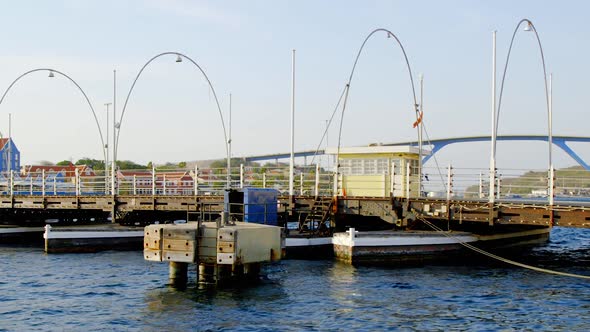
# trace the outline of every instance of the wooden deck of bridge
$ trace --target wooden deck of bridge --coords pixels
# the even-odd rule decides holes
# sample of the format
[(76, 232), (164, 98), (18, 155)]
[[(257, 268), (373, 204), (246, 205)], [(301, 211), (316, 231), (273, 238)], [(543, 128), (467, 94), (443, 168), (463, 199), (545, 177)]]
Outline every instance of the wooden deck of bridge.
[[(590, 206), (579, 203), (561, 203), (550, 206), (542, 202), (503, 201), (492, 204), (482, 200), (450, 200), (426, 198), (410, 198), (340, 197), (337, 200), (337, 215), (375, 216), (392, 223), (402, 224), (411, 222), (418, 214), (431, 220), (450, 221), (461, 223), (509, 224), (590, 228)], [(201, 195), (197, 196), (191, 195), (160, 195), (150, 196), (116, 195), (114, 196), (0, 196), (0, 209), (33, 210), (40, 214), (44, 210), (91, 210), (109, 212), (120, 214), (142, 211), (183, 212), (201, 212), (204, 206), (215, 207), (214, 212), (223, 208), (223, 196)], [(299, 196), (294, 198), (294, 203), (286, 206), (295, 209), (307, 206), (314, 201), (314, 196)], [(280, 197), (279, 201), (288, 203), (289, 197)]]
[(366, 216), (377, 216), (384, 220), (401, 225), (406, 225), (417, 219), (417, 214), (430, 220), (446, 221), (457, 223), (486, 223), (490, 225), (520, 225), (543, 226), (556, 226), (586, 228), (590, 228), (590, 206), (575, 202), (567, 203), (563, 202), (552, 206), (542, 202), (510, 201), (495, 202), (491, 204), (483, 200), (453, 200), (422, 198), (382, 198), (360, 197), (338, 197), (338, 213), (355, 214)]
[(207, 204), (223, 203), (223, 196), (208, 196), (210, 195), (198, 196), (191, 195), (183, 196), (158, 195), (152, 196), (117, 195), (115, 196), (0, 196), (0, 208), (9, 209), (32, 209), (51, 210), (55, 209), (92, 210), (111, 211), (114, 209), (121, 212), (140, 211), (197, 211), (199, 205), (206, 203)]

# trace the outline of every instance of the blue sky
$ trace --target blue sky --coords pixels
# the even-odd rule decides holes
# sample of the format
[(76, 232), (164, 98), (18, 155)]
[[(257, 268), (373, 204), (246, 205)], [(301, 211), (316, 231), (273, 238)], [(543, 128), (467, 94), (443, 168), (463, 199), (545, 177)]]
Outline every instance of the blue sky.
[[(41, 67), (55, 68), (71, 76), (89, 95), (104, 133), (106, 118), (105, 104), (113, 99), (113, 70), (117, 70), (117, 106), (119, 114), (133, 80), (146, 61), (160, 52), (176, 51), (190, 56), (204, 69), (214, 85), (227, 121), (230, 92), (233, 96), (232, 129), (234, 156), (289, 151), (291, 72), (291, 50), (296, 48), (296, 150), (315, 148), (350, 73), (356, 53), (365, 37), (376, 28), (388, 28), (403, 42), (416, 79), (421, 72), (425, 78), (425, 122), (431, 138), (490, 134), (491, 68), (491, 31), (498, 30), (498, 73), (502, 69), (512, 32), (520, 19), (527, 17), (535, 23), (544, 48), (548, 71), (554, 74), (554, 135), (588, 135), (588, 107), (585, 101), (590, 81), (589, 46), (590, 29), (585, 23), (588, 5), (581, 1), (322, 1), (67, 1), (8, 1), (3, 4), (0, 26), (4, 33), (0, 55), (0, 89), (6, 89), (22, 72)], [(179, 64), (170, 56), (156, 59), (142, 74), (129, 101), (122, 124), (118, 157), (144, 163), (219, 158), (225, 156), (220, 118), (203, 76), (187, 61)], [(0, 108), (0, 130), (5, 137), (8, 131), (8, 113), (12, 113), (12, 131), (24, 163), (91, 157), (102, 158), (101, 143), (92, 113), (75, 87), (63, 78), (49, 79), (45, 73), (34, 73), (20, 80), (10, 91)], [(343, 128), (343, 145), (415, 140), (410, 83), (399, 47), (382, 33), (369, 40), (356, 71)], [(533, 34), (518, 32), (508, 72), (499, 131), (503, 134), (546, 134), (547, 123), (540, 57)], [(545, 168), (547, 161), (547, 147), (541, 143), (498, 143), (498, 167)], [(484, 168), (488, 166), (489, 143), (459, 145), (440, 152), (439, 163)], [(569, 166), (574, 162), (555, 149), (556, 166)], [(329, 132), (328, 145), (333, 145), (337, 138), (336, 124)], [(574, 145), (585, 158), (590, 159), (590, 147)]]

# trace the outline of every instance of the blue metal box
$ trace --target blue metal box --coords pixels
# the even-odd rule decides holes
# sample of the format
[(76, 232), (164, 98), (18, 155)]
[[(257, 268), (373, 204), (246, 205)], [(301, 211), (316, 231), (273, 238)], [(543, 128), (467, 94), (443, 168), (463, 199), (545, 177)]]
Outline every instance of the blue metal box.
[(274, 189), (252, 188), (244, 188), (242, 190), (244, 195), (243, 199), (244, 207), (244, 221), (248, 222), (273, 225), (277, 225), (277, 203), (278, 191)]

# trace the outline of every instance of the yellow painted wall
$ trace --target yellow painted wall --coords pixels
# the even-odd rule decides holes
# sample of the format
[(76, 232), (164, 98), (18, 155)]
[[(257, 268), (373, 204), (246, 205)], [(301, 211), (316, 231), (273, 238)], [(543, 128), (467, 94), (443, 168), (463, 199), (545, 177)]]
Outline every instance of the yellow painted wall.
[[(389, 197), (391, 192), (391, 177), (388, 175), (342, 175), (339, 187), (344, 189), (340, 194), (344, 196), (352, 197), (356, 196), (373, 197)], [(394, 197), (406, 197), (407, 191), (407, 184), (404, 176), (396, 176), (394, 184)], [(410, 197), (418, 197), (418, 176), (410, 176)]]
[[(341, 175), (339, 181), (340, 195), (347, 196), (384, 197), (389, 197), (391, 193), (391, 178), (389, 174), (375, 175)], [(351, 154), (340, 154), (340, 160), (353, 159), (380, 159), (385, 158), (392, 159), (396, 159), (396, 163), (402, 161), (399, 165), (399, 171), (395, 174), (394, 189), (394, 197), (406, 197), (407, 191), (406, 173), (408, 160), (418, 160), (418, 154), (412, 153), (383, 153), (361, 154), (349, 153)], [(419, 192), (418, 183), (418, 175), (412, 175), (410, 178), (410, 197), (418, 197)]]
[(340, 153), (340, 159), (366, 159), (389, 158), (400, 158), (411, 159), (418, 160), (418, 155), (414, 153), (384, 153), (362, 154), (344, 154)]

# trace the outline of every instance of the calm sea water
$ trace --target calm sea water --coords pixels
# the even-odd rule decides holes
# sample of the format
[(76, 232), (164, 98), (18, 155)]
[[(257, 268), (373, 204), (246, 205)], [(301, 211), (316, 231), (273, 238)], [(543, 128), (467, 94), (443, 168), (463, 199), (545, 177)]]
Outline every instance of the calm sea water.
[[(198, 287), (194, 281), (194, 272), (186, 290), (177, 290), (167, 285), (168, 264), (145, 262), (140, 252), (105, 252), (93, 254), (63, 254), (45, 255), (41, 248), (3, 247), (0, 252), (0, 331), (205, 331), (209, 330), (246, 331), (302, 331), (455, 330), (488, 331), (505, 330), (590, 331), (590, 281), (544, 274), (498, 264), (428, 266), (413, 268), (354, 267), (328, 260), (322, 261), (287, 260), (264, 267), (261, 281), (254, 285), (230, 288)], [(551, 269), (590, 275), (590, 231), (556, 228), (548, 245), (533, 250), (526, 259), (531, 263)]]

